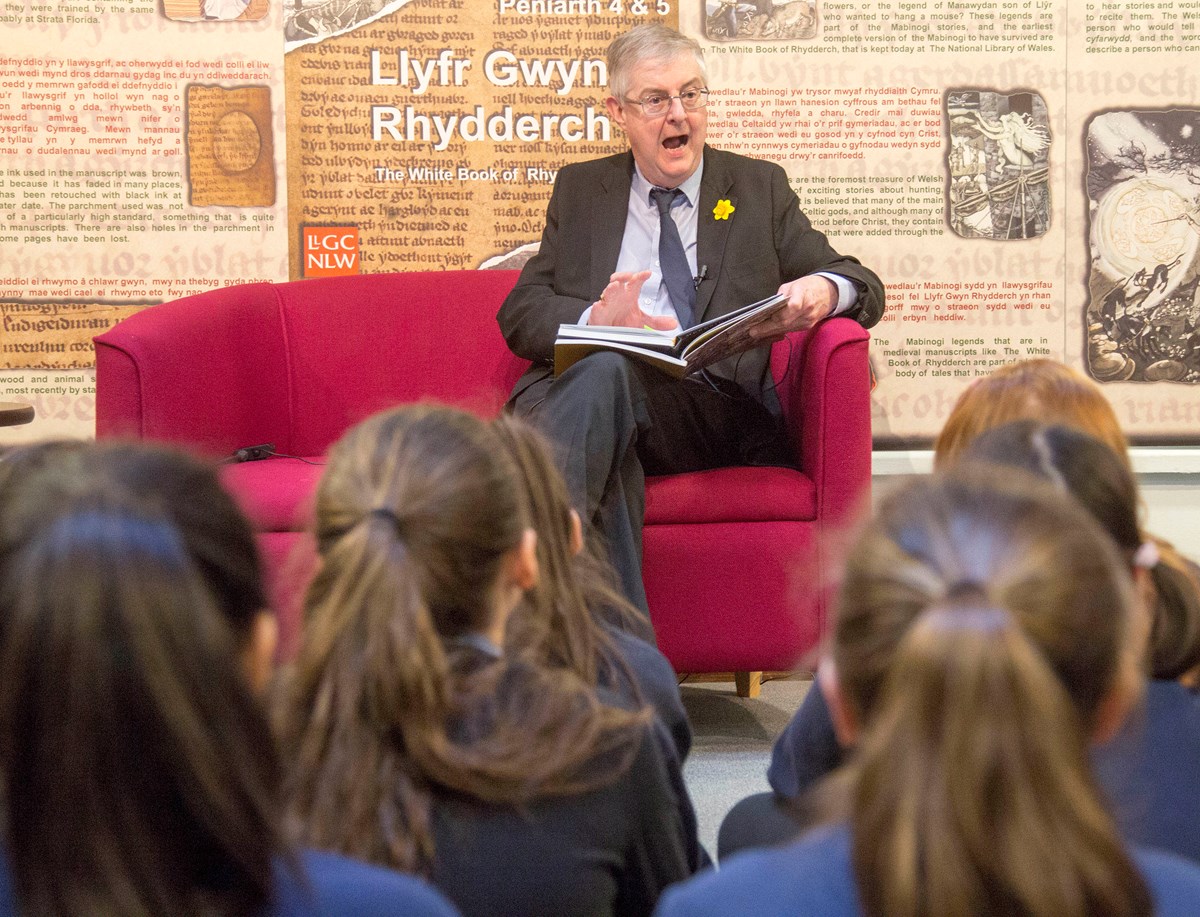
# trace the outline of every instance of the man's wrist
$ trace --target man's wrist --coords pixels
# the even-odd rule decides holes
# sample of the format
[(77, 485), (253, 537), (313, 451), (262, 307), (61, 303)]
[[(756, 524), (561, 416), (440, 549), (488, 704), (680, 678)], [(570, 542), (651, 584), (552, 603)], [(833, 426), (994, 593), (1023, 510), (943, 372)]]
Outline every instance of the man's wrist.
[(843, 276), (830, 272), (818, 272), (814, 275), (827, 279), (834, 284), (835, 290), (835, 298), (833, 307), (827, 315), (831, 316), (841, 314), (848, 311), (856, 304), (858, 297), (857, 288), (853, 282)]

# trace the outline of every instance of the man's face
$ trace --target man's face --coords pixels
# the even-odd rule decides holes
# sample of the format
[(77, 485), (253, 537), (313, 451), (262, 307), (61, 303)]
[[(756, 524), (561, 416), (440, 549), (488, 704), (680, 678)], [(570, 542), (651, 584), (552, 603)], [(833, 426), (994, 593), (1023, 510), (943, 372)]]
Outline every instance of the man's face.
[(666, 188), (676, 188), (692, 175), (700, 165), (706, 133), (706, 108), (686, 112), (678, 99), (672, 99), (668, 112), (651, 117), (644, 114), (642, 107), (629, 100), (640, 100), (650, 92), (675, 96), (687, 89), (705, 87), (705, 82), (699, 65), (691, 54), (684, 54), (665, 62), (646, 61), (632, 70), (627, 98), (623, 99), (609, 97), (607, 104), (610, 117), (625, 129), (635, 160), (642, 174), (651, 184)]

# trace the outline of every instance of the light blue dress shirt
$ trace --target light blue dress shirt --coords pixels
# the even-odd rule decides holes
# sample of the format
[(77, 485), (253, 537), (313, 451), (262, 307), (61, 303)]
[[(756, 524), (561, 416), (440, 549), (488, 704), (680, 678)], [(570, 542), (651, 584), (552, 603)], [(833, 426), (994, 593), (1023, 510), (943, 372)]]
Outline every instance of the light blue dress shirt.
[[(676, 317), (662, 275), (659, 259), (660, 219), (657, 205), (649, 195), (654, 186), (647, 181), (636, 164), (631, 186), (624, 234), (615, 272), (636, 272), (648, 270), (652, 273), (640, 289), (639, 306), (646, 315)], [(703, 162), (679, 188), (683, 193), (673, 200), (671, 215), (678, 228), (690, 269), (695, 278), (708, 268), (697, 263), (698, 202), (704, 166)], [(857, 302), (857, 290), (848, 279), (834, 273), (818, 272), (819, 276), (829, 278), (838, 287), (838, 303), (831, 314), (839, 314), (851, 308)], [(587, 325), (593, 307), (589, 306), (580, 317), (578, 324)]]

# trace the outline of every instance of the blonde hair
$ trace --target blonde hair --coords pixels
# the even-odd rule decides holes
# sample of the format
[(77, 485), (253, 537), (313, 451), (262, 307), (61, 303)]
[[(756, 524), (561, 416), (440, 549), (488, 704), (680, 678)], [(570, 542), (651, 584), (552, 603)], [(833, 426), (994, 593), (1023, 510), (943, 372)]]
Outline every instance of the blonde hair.
[(846, 776), (855, 872), (867, 914), (883, 917), (979, 913), (1033, 917), (1150, 914), (1150, 895), (1123, 846), (1090, 771), (1087, 744), (1111, 696), (1131, 696), (1138, 685), (1136, 650), (1127, 638), (1133, 598), (1127, 566), (1088, 514), (1053, 487), (1015, 472), (1002, 484), (991, 469), (967, 468), (911, 483), (885, 500), (851, 556), (840, 599), (833, 654), (846, 702), (865, 728)]

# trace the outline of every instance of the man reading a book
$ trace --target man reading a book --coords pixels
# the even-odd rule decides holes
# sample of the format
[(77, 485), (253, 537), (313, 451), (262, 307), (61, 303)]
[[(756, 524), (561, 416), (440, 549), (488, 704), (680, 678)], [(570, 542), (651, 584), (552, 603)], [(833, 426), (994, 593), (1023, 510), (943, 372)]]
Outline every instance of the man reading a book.
[[(645, 476), (743, 464), (792, 464), (769, 371), (769, 345), (789, 331), (807, 328), (831, 314), (845, 314), (870, 327), (881, 317), (885, 295), (879, 278), (853, 258), (839, 254), (805, 217), (781, 167), (706, 146), (708, 88), (701, 48), (695, 41), (663, 25), (637, 26), (613, 41), (608, 50), (609, 115), (626, 132), (630, 148), (626, 153), (562, 167), (554, 186), (539, 252), (529, 260), (497, 318), (512, 352), (534, 363), (514, 388), (509, 406), (544, 429), (562, 450), (565, 474), (581, 516), (601, 529), (629, 599), (647, 609), (640, 569)], [(754, 330), (761, 344), (680, 381), (635, 359), (611, 352), (592, 353), (555, 377), (552, 353), (560, 324), (612, 325), (667, 330), (717, 317), (778, 292), (788, 295), (786, 307)]]

